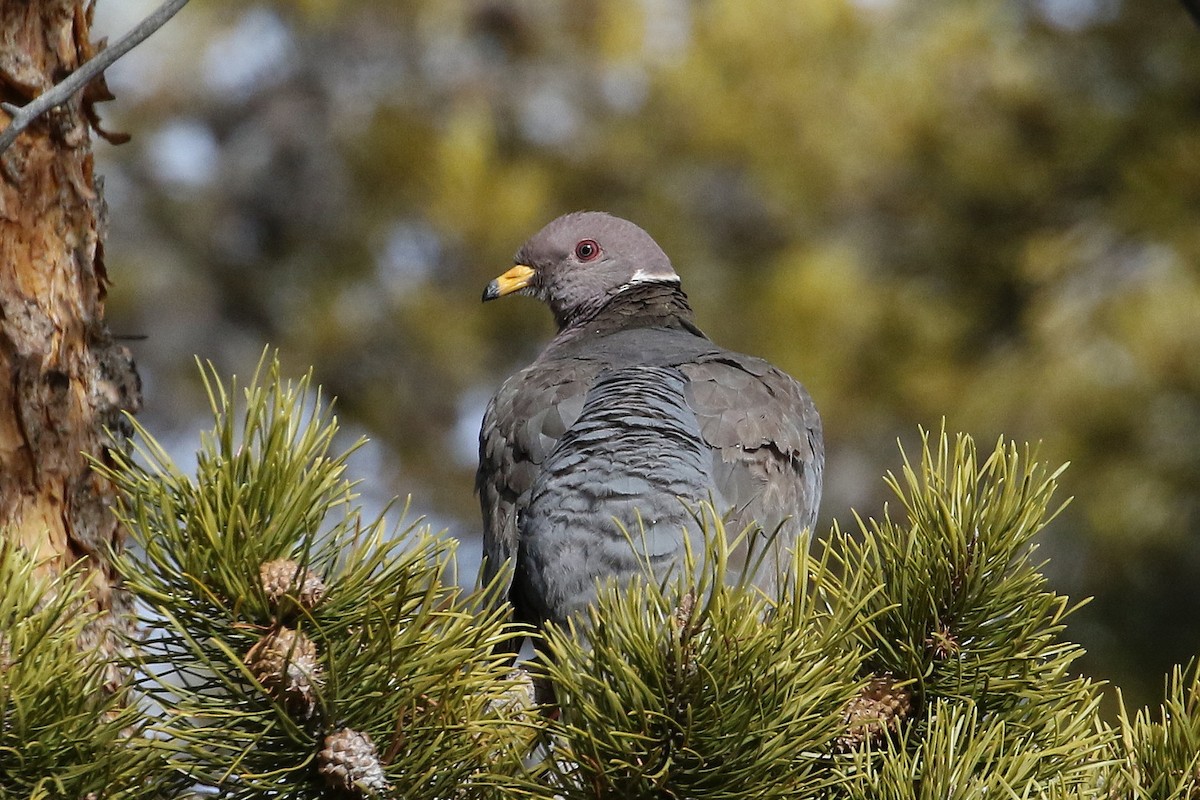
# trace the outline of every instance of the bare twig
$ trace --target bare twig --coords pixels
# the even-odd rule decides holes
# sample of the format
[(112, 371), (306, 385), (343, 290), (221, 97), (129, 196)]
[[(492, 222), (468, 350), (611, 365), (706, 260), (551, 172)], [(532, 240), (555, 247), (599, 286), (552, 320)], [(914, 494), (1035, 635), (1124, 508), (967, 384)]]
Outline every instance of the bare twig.
[(83, 64), (65, 79), (21, 108), (8, 103), (0, 103), (0, 108), (12, 116), (10, 123), (0, 134), (0, 154), (7, 150), (23, 130), (48, 110), (66, 101), (115, 62), (139, 44), (168, 21), (186, 4), (189, 0), (166, 0), (159, 8), (139, 23), (123, 37)]

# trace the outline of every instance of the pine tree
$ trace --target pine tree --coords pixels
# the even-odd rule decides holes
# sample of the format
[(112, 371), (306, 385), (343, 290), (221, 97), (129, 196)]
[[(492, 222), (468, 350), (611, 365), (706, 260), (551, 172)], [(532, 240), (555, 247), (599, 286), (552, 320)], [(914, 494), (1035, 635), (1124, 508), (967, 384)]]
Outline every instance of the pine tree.
[[(1056, 477), (1027, 450), (1002, 441), (984, 458), (968, 436), (926, 435), (919, 458), (887, 478), (900, 507), (849, 532), (836, 528), (808, 553), (797, 553), (778, 597), (725, 577), (731, 546), (711, 506), (697, 508), (708, 542), (676, 579), (604, 587), (585, 620), (544, 632), (537, 662), (513, 671), (505, 645), (514, 636), (495, 586), (465, 593), (453, 576), (453, 541), (419, 525), (363, 519), (336, 440), (337, 421), (308, 378), (287, 382), (267, 359), (243, 390), (204, 370), (215, 425), (201, 440), (195, 475), (185, 475), (135, 422), (137, 449), (100, 468), (122, 491), (118, 514), (134, 542), (116, 561), (138, 608), (142, 634), (128, 642), (122, 663), (128, 684), (100, 692), (112, 665), (100, 651), (78, 654), (76, 643), (93, 615), (77, 573), (51, 579), (16, 545), (0, 547), (0, 797), (177, 798), (200, 790), (231, 798), (847, 798), (1110, 798), (1192, 800), (1200, 796), (1200, 676), (1195, 665), (1172, 674), (1160, 712), (1121, 709), (1115, 728), (1098, 714), (1101, 686), (1071, 672), (1081, 649), (1064, 638), (1064, 620), (1075, 606), (1048, 588), (1035, 538), (1055, 515)], [(535, 706), (531, 678), (550, 689)]]

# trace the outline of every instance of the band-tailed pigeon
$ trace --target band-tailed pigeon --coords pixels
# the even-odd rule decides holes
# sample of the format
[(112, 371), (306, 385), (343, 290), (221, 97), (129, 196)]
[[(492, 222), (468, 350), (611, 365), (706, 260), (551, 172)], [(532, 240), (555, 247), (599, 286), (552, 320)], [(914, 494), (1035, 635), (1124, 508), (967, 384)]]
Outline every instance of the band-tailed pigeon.
[[(685, 537), (699, 536), (687, 503), (713, 500), (730, 536), (753, 524), (776, 534), (763, 575), (778, 575), (787, 553), (815, 520), (821, 490), (824, 453), (820, 418), (808, 394), (797, 381), (763, 360), (722, 349), (700, 331), (668, 257), (645, 231), (628, 221), (601, 212), (578, 212), (557, 218), (525, 243), (516, 254), (514, 267), (489, 284), (483, 295), (485, 302), (514, 292), (535, 297), (549, 305), (558, 326), (558, 334), (532, 364), (507, 380), (490, 402), (482, 423), (477, 481), (484, 521), (484, 578), (489, 581), (506, 561), (513, 559), (514, 579), (509, 593), (517, 620), (539, 626), (546, 621), (562, 622), (593, 599), (597, 579), (626, 580), (650, 566), (671, 566), (682, 561)], [(647, 553), (634, 553), (622, 526), (639, 548), (645, 540)]]

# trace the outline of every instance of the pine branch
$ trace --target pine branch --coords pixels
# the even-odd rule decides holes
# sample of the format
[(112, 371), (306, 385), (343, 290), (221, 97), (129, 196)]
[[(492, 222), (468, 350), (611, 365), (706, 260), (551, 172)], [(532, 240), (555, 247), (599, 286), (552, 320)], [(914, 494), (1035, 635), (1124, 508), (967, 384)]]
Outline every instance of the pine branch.
[[(986, 715), (975, 704), (940, 700), (927, 709), (928, 722), (919, 733), (914, 727), (896, 746), (858, 753), (845, 768), (844, 795), (848, 800), (873, 800), (884, 797), (894, 800), (917, 800), (921, 798), (1050, 797), (1069, 798), (1100, 797), (1107, 766), (1101, 755), (1108, 739), (1094, 728), (1078, 738), (1065, 736), (1048, 745), (1009, 721)], [(1078, 748), (1083, 748), (1089, 757), (1078, 758)]]
[(381, 794), (418, 798), (472, 797), (486, 794), (499, 775), (515, 774), (528, 743), (527, 725), (497, 707), (516, 682), (497, 646), (508, 638), (501, 617), (505, 610), (479, 597), (464, 597), (452, 579), (453, 543), (415, 524), (398, 531), (381, 519), (364, 523), (354, 502), (353, 484), (344, 477), (347, 452), (333, 452), (337, 423), (307, 377), (295, 383), (282, 380), (277, 362), (264, 360), (244, 391), (223, 385), (210, 368), (203, 372), (216, 424), (201, 440), (195, 479), (182, 474), (135, 420), (141, 461), (116, 455), (116, 469), (101, 470), (122, 489), (120, 513), (136, 545), (119, 565), (128, 587), (149, 611), (142, 622), (155, 631), (139, 648), (142, 692), (166, 713), (156, 730), (169, 745), (168, 761), (175, 769), (231, 798), (366, 796)]
[(1149, 709), (1142, 709), (1131, 717), (1122, 699), (1119, 711), (1121, 738), (1120, 746), (1123, 757), (1120, 774), (1121, 788), (1128, 797), (1170, 800), (1190, 800), (1200, 795), (1200, 660), (1185, 668), (1176, 667), (1166, 683), (1165, 697), (1156, 719)]
[(18, 546), (0, 539), (0, 796), (38, 796), (137, 798), (159, 797), (172, 781), (160, 758), (141, 734), (145, 721), (136, 707), (126, 702), (125, 686), (111, 686), (112, 668), (95, 650), (79, 648), (85, 630), (96, 614), (80, 613), (87, 605), (87, 590), (78, 573), (69, 569), (52, 581), (41, 576), (37, 565)]
[(1111, 733), (1098, 722), (1099, 691), (1090, 681), (1069, 677), (1069, 667), (1083, 651), (1061, 637), (1069, 602), (1047, 589), (1033, 539), (1058, 512), (1051, 503), (1059, 470), (1048, 472), (1029, 451), (1001, 441), (982, 461), (970, 436), (934, 436), (925, 435), (918, 464), (904, 456), (901, 474), (887, 476), (906, 516), (862, 523), (859, 537), (835, 533), (845, 597), (878, 588), (864, 603), (859, 645), (874, 652), (868, 661), (872, 674), (896, 683), (908, 680), (915, 697), (903, 704), (918, 709), (909, 719), (871, 737), (871, 747), (856, 749), (844, 771), (852, 797), (991, 796), (1065, 796), (1102, 782)]
[(1031, 455), (1003, 442), (981, 463), (971, 438), (959, 435), (952, 448), (944, 431), (932, 444), (926, 435), (919, 465), (905, 459), (901, 476), (888, 479), (908, 516), (901, 522), (886, 514), (883, 521), (863, 524), (861, 540), (841, 533), (843, 572), (884, 588), (867, 606), (875, 616), (868, 629), (880, 668), (920, 680), (922, 695), (969, 698), (984, 703), (987, 694), (998, 704), (1017, 703), (1027, 690), (1064, 673), (1081, 649), (1058, 638), (1071, 607), (1066, 599), (1048, 591), (1035, 556), (1034, 536), (1059, 512), (1049, 506), (1061, 469), (1049, 474)]

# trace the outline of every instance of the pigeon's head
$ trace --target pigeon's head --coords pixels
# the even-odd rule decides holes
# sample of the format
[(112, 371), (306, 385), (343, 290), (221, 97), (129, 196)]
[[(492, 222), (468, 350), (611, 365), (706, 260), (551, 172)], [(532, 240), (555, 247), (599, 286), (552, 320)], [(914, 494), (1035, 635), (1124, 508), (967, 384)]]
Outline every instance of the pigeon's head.
[(678, 282), (679, 278), (665, 253), (645, 231), (629, 221), (601, 212), (577, 212), (562, 216), (549, 223), (518, 250), (511, 269), (491, 282), (484, 291), (483, 300), (488, 301), (508, 294), (519, 293), (538, 298), (549, 306), (560, 328), (596, 309), (611, 296), (639, 283), (652, 282)]

